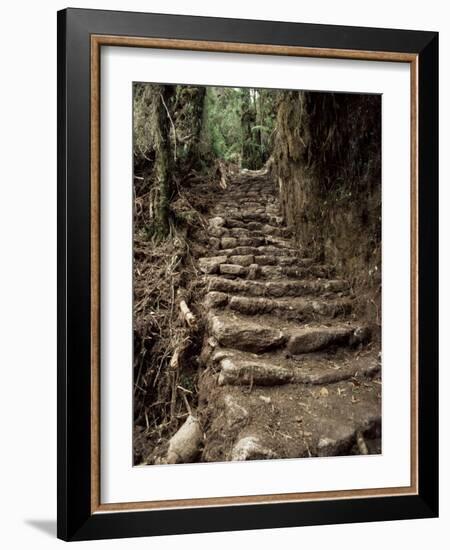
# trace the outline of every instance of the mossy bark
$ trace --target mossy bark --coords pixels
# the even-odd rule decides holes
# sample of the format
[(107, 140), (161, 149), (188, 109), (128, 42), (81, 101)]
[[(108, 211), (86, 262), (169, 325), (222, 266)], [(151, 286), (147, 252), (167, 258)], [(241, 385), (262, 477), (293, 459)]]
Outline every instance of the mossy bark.
[(173, 93), (173, 87), (157, 85), (150, 89), (153, 106), (152, 111), (153, 125), (152, 123), (153, 141), (153, 146), (155, 153), (155, 158), (153, 171), (154, 175), (154, 183), (150, 192), (149, 205), (151, 227), (150, 228), (150, 233), (157, 238), (163, 238), (168, 235), (170, 228), (169, 220), (170, 214), (170, 200), (172, 193), (172, 167), (173, 155), (170, 137), (170, 130), (169, 107)]
[(204, 107), (206, 91), (206, 87), (190, 87), (189, 115), (189, 123), (191, 131), (191, 136), (188, 143), (187, 160), (189, 167), (196, 167), (199, 163), (201, 155), (200, 142), (202, 127)]

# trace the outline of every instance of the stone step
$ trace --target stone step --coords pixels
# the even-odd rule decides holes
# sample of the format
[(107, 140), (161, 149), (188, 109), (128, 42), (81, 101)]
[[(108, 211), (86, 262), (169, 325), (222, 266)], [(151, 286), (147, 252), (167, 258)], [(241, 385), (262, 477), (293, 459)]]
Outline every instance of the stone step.
[(220, 360), (220, 371), (218, 381), (218, 385), (255, 385), (272, 386), (294, 382), (294, 373), (293, 369), (284, 367), (281, 362), (276, 364), (271, 362), (253, 358), (248, 360), (228, 357)]
[(230, 187), (228, 191), (227, 196), (235, 197), (242, 196), (246, 196), (255, 198), (259, 198), (260, 196), (261, 188), (257, 188), (257, 189), (250, 186), (243, 186), (239, 187)]
[(267, 183), (257, 183), (253, 182), (243, 183), (245, 182), (235, 185), (230, 185), (227, 189), (228, 194), (235, 194), (237, 195), (241, 193), (250, 194), (260, 198), (260, 193), (276, 195), (279, 193), (276, 187), (273, 182)]
[(270, 279), (274, 280), (279, 279), (306, 279), (310, 277), (327, 278), (334, 276), (334, 268), (330, 266), (318, 264), (320, 265), (312, 265), (304, 267), (267, 265), (260, 265), (258, 273), (258, 279)]
[(281, 226), (271, 225), (267, 223), (257, 222), (255, 221), (251, 222), (247, 222), (243, 220), (237, 220), (233, 218), (225, 218), (225, 227), (230, 229), (244, 229), (250, 231), (256, 231), (263, 235), (271, 235), (288, 238), (291, 236), (291, 232), (288, 228)]
[[(286, 248), (279, 248), (273, 245), (249, 246), (245, 246), (241, 245), (230, 248), (220, 248), (221, 244), (221, 240), (210, 236), (209, 240), (211, 247), (211, 256), (218, 256), (255, 255), (255, 263), (263, 265), (298, 265), (297, 262), (300, 261), (300, 266), (312, 265), (314, 262), (312, 258), (301, 258), (299, 250)], [(256, 258), (263, 255), (263, 258)]]
[[(257, 230), (248, 230), (245, 228), (235, 228), (229, 229), (222, 226), (220, 227), (212, 227), (208, 229), (208, 233), (211, 237), (231, 239), (237, 239), (237, 245), (247, 246), (273, 245), (282, 248), (287, 248), (292, 247), (292, 243), (290, 239), (286, 237), (286, 233), (272, 234)], [(229, 246), (225, 245), (226, 249)]]
[[(227, 210), (225, 214), (226, 214), (227, 219), (240, 220), (244, 222), (254, 222), (265, 223), (276, 226), (283, 226), (283, 218), (277, 214), (273, 214), (265, 212), (244, 212), (240, 209), (237, 208), (233, 210)], [(215, 209), (217, 216), (224, 215), (224, 212), (219, 209)]]
[[(237, 280), (214, 276), (207, 277), (207, 286), (209, 290), (224, 292), (230, 294), (243, 294), (248, 296), (265, 297), (272, 297), (276, 298), (292, 296), (300, 296), (342, 292), (348, 290), (348, 282), (341, 280), (331, 280), (327, 279), (309, 280), (281, 281), (273, 281)], [(222, 273), (225, 267), (231, 267), (245, 270), (245, 266), (229, 264), (222, 264), (219, 269)], [(234, 274), (230, 270), (229, 274)]]
[(208, 314), (208, 323), (209, 333), (224, 347), (234, 347), (238, 349), (256, 352), (262, 352), (282, 346), (286, 341), (286, 337), (281, 330), (247, 319), (240, 319), (236, 323), (236, 318), (232, 315), (222, 315), (215, 313)]
[(325, 299), (297, 298), (280, 298), (276, 299), (240, 296), (232, 296), (224, 293), (227, 298), (227, 305), (232, 310), (247, 315), (272, 314), (282, 318), (291, 319), (301, 321), (312, 320), (322, 318), (333, 318), (340, 317), (350, 314), (352, 307), (352, 301), (348, 298)]
[(245, 202), (261, 204), (273, 203), (278, 202), (278, 198), (277, 194), (268, 190), (262, 189), (255, 189), (251, 190), (243, 190), (231, 191), (231, 190), (227, 193), (222, 195), (218, 200), (221, 201), (226, 201), (235, 204), (240, 201), (245, 201)]
[(329, 299), (299, 297), (274, 299), (231, 295), (220, 291), (211, 291), (206, 294), (203, 302), (206, 309), (229, 308), (231, 311), (245, 315), (274, 315), (282, 319), (290, 320), (294, 320), (298, 322), (309, 322), (324, 319), (332, 319), (344, 317), (351, 313), (352, 307), (352, 302), (348, 297)]
[(290, 249), (294, 248), (292, 240), (290, 238), (286, 238), (274, 235), (266, 235), (266, 244), (270, 246), (271, 245), (276, 246), (274, 247), (285, 249), (283, 248)]
[(266, 239), (275, 243), (279, 238), (284, 243), (283, 239), (290, 239), (290, 233), (287, 229), (266, 224), (267, 225), (259, 224), (262, 229), (252, 229), (247, 227), (243, 222), (241, 226), (225, 227), (226, 226), (216, 227), (210, 227), (207, 232), (213, 237), (253, 237)]
[[(301, 325), (287, 322), (279, 323), (275, 330), (272, 318), (259, 317), (255, 319), (227, 311), (214, 309), (208, 312), (208, 326), (212, 335), (222, 347), (232, 348), (257, 352), (278, 347), (286, 348), (288, 357), (326, 351), (335, 351), (342, 348), (353, 348), (358, 345), (369, 343), (371, 336), (370, 328), (363, 324), (347, 323), (317, 324)], [(260, 340), (262, 338), (269, 338), (266, 342)], [(256, 342), (258, 344), (249, 344), (249, 342)], [(243, 333), (246, 337), (242, 340)]]
[[(310, 265), (313, 263), (313, 259), (307, 258), (299, 258), (299, 250), (292, 248), (280, 248), (274, 245), (266, 245), (254, 246), (241, 245), (228, 248), (222, 248), (220, 251), (220, 255), (232, 256), (241, 255), (252, 255), (256, 257), (261, 256), (266, 257), (254, 262), (264, 265), (295, 265), (296, 261), (301, 261), (303, 266), (307, 263)], [(272, 262), (271, 258), (275, 258)]]
[(257, 247), (266, 245), (266, 241), (265, 237), (257, 237), (242, 236), (238, 237), (221, 237), (220, 246), (222, 250), (240, 246)]
[(286, 384), (299, 384), (322, 385), (334, 383), (353, 378), (370, 377), (380, 371), (380, 364), (377, 358), (372, 355), (368, 357), (356, 359), (355, 357), (347, 358), (345, 360), (333, 358), (332, 362), (329, 358), (308, 358), (298, 364), (286, 358), (281, 354), (272, 354), (272, 358), (265, 358), (264, 354), (260, 356), (249, 353), (240, 352), (223, 356), (218, 362), (220, 369), (218, 379), (218, 385), (259, 386), (272, 386)]
[[(381, 432), (381, 389), (379, 375), (375, 367), (367, 371), (368, 377), (362, 375), (363, 369), (354, 371), (357, 376), (326, 384), (308, 384), (293, 382), (274, 385), (259, 385), (255, 383), (255, 376), (243, 385), (225, 383), (217, 385), (219, 375), (212, 370), (203, 377), (200, 386), (200, 398), (205, 398), (206, 403), (211, 395), (211, 387), (216, 387), (210, 402), (210, 415), (204, 441), (203, 461), (210, 462), (275, 458), (291, 458), (361, 454), (359, 443), (362, 437), (370, 454), (381, 454), (380, 436)], [(227, 369), (233, 369), (229, 363)]]
[(369, 343), (371, 332), (367, 326), (363, 325), (358, 326), (354, 325), (347, 325), (343, 326), (335, 325), (333, 326), (304, 326), (293, 329), (286, 332), (287, 338), (287, 342), (286, 346), (289, 352), (293, 355), (303, 354), (321, 351), (339, 346), (348, 346), (352, 347), (356, 345)]
[(313, 265), (315, 261), (311, 258), (299, 257), (299, 252), (295, 253), (294, 251), (287, 249), (266, 250), (267, 248), (263, 250), (259, 249), (260, 254), (255, 254), (255, 264), (266, 266), (279, 266), (283, 267), (287, 266), (302, 267), (309, 267)]
[(218, 198), (217, 204), (221, 205), (226, 205), (232, 207), (241, 206), (245, 206), (249, 208), (255, 207), (256, 204), (259, 207), (276, 206), (278, 207), (279, 203), (277, 198), (275, 195), (262, 192), (256, 192), (253, 194), (242, 194), (228, 195)]
[(258, 215), (255, 220), (255, 216), (243, 216), (241, 211), (232, 215), (228, 213), (224, 214), (225, 222), (225, 227), (247, 227), (250, 229), (260, 229), (266, 225), (277, 228), (284, 229), (285, 227), (282, 216), (263, 215), (263, 216)]
[[(294, 278), (299, 279), (311, 277), (319, 277), (326, 278), (331, 277), (334, 273), (334, 269), (330, 266), (313, 264), (311, 259), (306, 258), (284, 257), (269, 257), (268, 261), (266, 256), (260, 256), (254, 255), (255, 249), (246, 247), (239, 247), (234, 249), (239, 254), (228, 254), (228, 250), (217, 251), (217, 253), (226, 252), (226, 254), (219, 254), (215, 256), (199, 258), (198, 263), (201, 272), (208, 274), (213, 274), (220, 273), (220, 264), (234, 264), (248, 268), (256, 263), (256, 274), (259, 279)], [(271, 265), (272, 259), (281, 261), (287, 265)], [(248, 276), (248, 270), (242, 272), (242, 276)], [(267, 260), (269, 265), (264, 265)]]
[(221, 264), (227, 263), (228, 259), (228, 255), (216, 255), (218, 256), (202, 257), (198, 259), (198, 265), (201, 272), (206, 273), (217, 273)]
[(270, 203), (262, 205), (263, 204), (256, 202), (236, 201), (217, 200), (211, 212), (220, 214), (226, 211), (228, 214), (235, 213), (240, 213), (244, 216), (252, 215), (258, 213), (278, 214), (279, 210), (279, 207), (277, 203)]
[(241, 247), (257, 249), (259, 250), (251, 250), (247, 253), (252, 253), (256, 255), (298, 256), (299, 250), (293, 247), (288, 241), (271, 243), (270, 237), (220, 237), (222, 238), (210, 236), (208, 242), (214, 255), (218, 249), (221, 254), (239, 254), (243, 252), (234, 251), (231, 249)]

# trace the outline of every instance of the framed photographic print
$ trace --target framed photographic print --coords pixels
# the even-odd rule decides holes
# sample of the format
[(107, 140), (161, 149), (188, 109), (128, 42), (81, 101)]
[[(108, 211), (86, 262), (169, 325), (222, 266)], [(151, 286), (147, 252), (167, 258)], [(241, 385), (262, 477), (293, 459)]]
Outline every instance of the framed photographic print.
[(432, 517), (438, 515), (438, 329), (437, 240), (438, 33), (427, 32), (74, 9), (58, 12), (58, 315), (58, 537), (74, 540)]

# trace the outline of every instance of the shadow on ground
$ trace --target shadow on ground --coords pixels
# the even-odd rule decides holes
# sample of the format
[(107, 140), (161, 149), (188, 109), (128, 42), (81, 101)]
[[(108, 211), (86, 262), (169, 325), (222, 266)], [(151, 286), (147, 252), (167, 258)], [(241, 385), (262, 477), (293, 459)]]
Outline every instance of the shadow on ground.
[(28, 519), (24, 521), (28, 525), (42, 532), (43, 533), (52, 537), (56, 537), (56, 519)]

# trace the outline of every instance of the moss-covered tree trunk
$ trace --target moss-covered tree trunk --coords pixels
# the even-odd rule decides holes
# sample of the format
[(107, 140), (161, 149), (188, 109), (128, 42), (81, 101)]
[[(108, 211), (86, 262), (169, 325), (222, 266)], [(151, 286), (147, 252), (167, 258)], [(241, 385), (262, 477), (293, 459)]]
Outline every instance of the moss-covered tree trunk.
[(201, 138), (204, 108), (206, 91), (206, 87), (193, 87), (191, 93), (190, 111), (191, 115), (191, 136), (188, 149), (187, 159), (189, 167), (194, 167), (198, 165), (201, 155), (201, 151), (200, 142)]
[(174, 157), (170, 137), (170, 121), (169, 108), (174, 91), (172, 87), (159, 85), (147, 87), (151, 104), (153, 148), (155, 152), (154, 169), (154, 183), (150, 191), (149, 208), (151, 226), (150, 231), (152, 235), (158, 238), (165, 238), (169, 232), (170, 200), (172, 192), (172, 162)]

